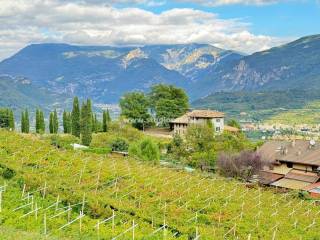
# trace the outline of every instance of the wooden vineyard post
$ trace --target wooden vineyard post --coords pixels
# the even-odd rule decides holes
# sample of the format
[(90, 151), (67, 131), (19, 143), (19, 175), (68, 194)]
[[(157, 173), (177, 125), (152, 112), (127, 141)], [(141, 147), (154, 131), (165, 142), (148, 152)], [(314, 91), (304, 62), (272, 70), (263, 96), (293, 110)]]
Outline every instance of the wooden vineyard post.
[(43, 221), (44, 225), (44, 235), (47, 235), (47, 224), (46, 220), (47, 222), (46, 217), (46, 213), (44, 213), (44, 218), (43, 219), (44, 223)]
[(26, 185), (25, 183), (23, 186), (22, 194), (21, 198), (23, 198), (25, 193)]
[(58, 194), (56, 202), (56, 206), (55, 211), (59, 210), (58, 209), (59, 201), (59, 196)]
[(164, 217), (163, 228), (163, 239), (165, 240), (166, 238), (166, 234), (167, 236), (166, 231), (166, 221)]
[(108, 218), (103, 220), (103, 221), (98, 220), (98, 223), (94, 226), (97, 228), (98, 238), (101, 236), (99, 236), (100, 234), (100, 225), (104, 223), (109, 222), (111, 219), (112, 221), (112, 237), (114, 234), (114, 224), (115, 214), (113, 209), (113, 213), (112, 216)]
[(115, 217), (115, 213), (114, 210), (112, 210), (113, 214), (112, 215), (112, 234), (114, 234), (115, 224), (115, 219), (114, 221)]
[(134, 240), (135, 238), (135, 222), (133, 219), (132, 228), (132, 239)]
[(80, 211), (79, 218), (79, 231), (81, 234), (82, 230), (82, 218), (84, 215), (83, 216), (83, 211)]
[(43, 199), (44, 199), (46, 194), (47, 182), (45, 182), (45, 185), (43, 189)]
[(5, 190), (6, 185), (4, 183), (4, 186), (0, 186), (0, 212), (2, 212), (2, 205), (3, 199), (2, 201), (3, 193)]

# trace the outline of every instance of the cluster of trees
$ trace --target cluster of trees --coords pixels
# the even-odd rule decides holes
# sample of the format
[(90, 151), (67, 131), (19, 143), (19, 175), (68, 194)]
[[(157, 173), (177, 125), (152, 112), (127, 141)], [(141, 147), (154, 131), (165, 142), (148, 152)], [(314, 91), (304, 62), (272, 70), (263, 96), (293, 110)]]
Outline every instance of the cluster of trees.
[(8, 108), (0, 108), (0, 128), (4, 128), (12, 130), (16, 129), (15, 128), (15, 123), (13, 110)]
[(111, 118), (108, 110), (103, 112), (103, 117), (101, 122), (97, 119), (97, 115), (92, 111), (92, 104), (90, 99), (82, 103), (80, 108), (79, 100), (76, 96), (73, 101), (73, 107), (71, 112), (64, 111), (63, 116), (63, 124), (65, 133), (70, 133), (75, 136), (80, 138), (83, 145), (89, 146), (92, 140), (92, 133), (99, 132), (107, 132), (109, 123), (111, 122)]
[(141, 130), (155, 122), (162, 126), (167, 126), (171, 120), (180, 116), (187, 112), (189, 108), (189, 100), (187, 95), (183, 89), (170, 85), (159, 84), (151, 87), (151, 90), (147, 95), (142, 92), (131, 92), (126, 94), (121, 98), (120, 103), (121, 111), (121, 115), (130, 120), (133, 126)]
[[(245, 150), (254, 150), (256, 146), (247, 139), (244, 134), (240, 132), (236, 133), (231, 133), (225, 132), (221, 134), (215, 134), (214, 127), (210, 123), (202, 125), (195, 124), (189, 126), (183, 139), (179, 134), (175, 136), (168, 146), (168, 154), (170, 158), (196, 168), (200, 168), (204, 170), (216, 170), (216, 162), (221, 152), (224, 152), (232, 154), (238, 153)], [(234, 120), (232, 126), (236, 126), (238, 125)]]
[(30, 126), (29, 113), (27, 109), (23, 111), (22, 110), (21, 117), (21, 132), (24, 133), (29, 133), (30, 131)]
[(45, 131), (45, 123), (44, 114), (42, 110), (41, 109), (37, 109), (36, 112), (36, 126), (35, 124), (36, 133), (44, 133)]
[(58, 116), (56, 109), (53, 111), (55, 112), (51, 112), (49, 116), (49, 132), (52, 134), (57, 134), (59, 129), (59, 125)]
[(215, 143), (215, 135), (213, 126), (209, 124), (202, 125), (198, 125), (194, 124), (189, 126), (186, 133), (185, 137), (183, 138), (179, 135), (175, 135), (168, 147), (168, 154), (172, 156), (172, 158), (190, 166), (198, 168), (205, 169), (213, 168), (215, 165), (216, 155), (216, 151), (214, 147)]
[[(111, 119), (109, 111), (103, 111), (103, 116), (102, 121), (99, 121), (96, 113), (93, 113), (92, 108), (91, 100), (89, 99), (80, 105), (79, 100), (76, 96), (73, 101), (73, 105), (72, 112), (68, 112), (64, 110), (62, 119), (63, 123), (63, 132), (67, 134), (71, 134), (81, 139), (82, 144), (86, 145), (90, 145), (92, 138), (92, 133), (101, 132), (108, 132), (108, 126), (111, 121)], [(0, 128), (6, 128), (11, 130), (15, 130), (15, 123), (13, 110), (6, 108), (0, 108)], [(42, 134), (46, 132), (46, 128), (44, 112), (40, 109), (36, 109), (35, 118), (35, 129), (36, 133)], [(49, 114), (48, 128), (50, 134), (57, 134), (59, 131), (59, 119), (57, 110), (56, 109)], [(30, 133), (30, 119), (28, 109), (26, 109), (21, 112), (21, 133)]]

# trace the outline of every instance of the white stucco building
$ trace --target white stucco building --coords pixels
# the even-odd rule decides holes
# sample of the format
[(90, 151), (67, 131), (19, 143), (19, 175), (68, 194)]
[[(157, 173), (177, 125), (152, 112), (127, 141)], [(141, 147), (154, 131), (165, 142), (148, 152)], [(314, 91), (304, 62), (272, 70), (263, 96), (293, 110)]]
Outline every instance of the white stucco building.
[(223, 132), (225, 127), (224, 120), (224, 113), (216, 111), (206, 110), (194, 110), (191, 112), (189, 112), (178, 118), (174, 120), (170, 123), (174, 134), (177, 134), (184, 135), (186, 132), (188, 125), (193, 124), (208, 124), (208, 121), (212, 121), (211, 122), (214, 127), (217, 133), (221, 133)]

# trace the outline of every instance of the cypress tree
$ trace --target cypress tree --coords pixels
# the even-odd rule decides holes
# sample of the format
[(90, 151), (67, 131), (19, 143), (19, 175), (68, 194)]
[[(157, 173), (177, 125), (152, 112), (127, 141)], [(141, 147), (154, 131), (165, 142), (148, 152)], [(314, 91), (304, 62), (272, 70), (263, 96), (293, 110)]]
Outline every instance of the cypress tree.
[(92, 138), (92, 116), (91, 101), (88, 99), (86, 103), (85, 102), (82, 104), (81, 111), (81, 140), (83, 145), (89, 146), (91, 142)]
[(105, 111), (103, 111), (103, 117), (102, 126), (102, 130), (103, 132), (107, 132), (108, 130), (107, 114), (107, 112)]
[(111, 120), (110, 114), (108, 108), (106, 112), (107, 121), (108, 123), (112, 121)]
[(96, 127), (95, 118), (95, 114), (92, 114), (91, 117), (92, 121), (91, 119), (92, 123), (92, 132), (96, 132)]
[(24, 133), (25, 133), (25, 115), (23, 110), (21, 113), (21, 132)]
[(80, 110), (79, 101), (77, 97), (75, 97), (73, 101), (72, 118), (72, 122), (71, 129), (72, 135), (77, 136), (75, 137), (80, 137)]
[(55, 109), (53, 113), (53, 129), (55, 134), (59, 133), (58, 132), (59, 126), (58, 117), (56, 109)]
[(66, 111), (64, 109), (63, 116), (63, 129), (65, 134), (68, 133), (68, 115)]
[(36, 109), (36, 123), (35, 127), (36, 129), (36, 133), (39, 133), (40, 131), (40, 116), (39, 109)]
[(54, 125), (53, 118), (53, 114), (51, 111), (49, 118), (49, 130), (50, 134), (53, 134), (54, 132)]
[(25, 111), (25, 117), (24, 115), (25, 121), (25, 133), (29, 133), (30, 131), (30, 127), (29, 114), (27, 108)]
[(44, 133), (45, 131), (45, 124), (44, 115), (42, 110), (39, 110), (39, 127), (40, 133)]
[(68, 113), (67, 114), (67, 121), (68, 119), (67, 123), (68, 129), (68, 133), (71, 134), (72, 128), (72, 119), (71, 112), (70, 112)]
[(15, 129), (15, 122), (13, 110), (10, 110), (9, 113), (9, 129), (12, 131), (16, 130)]
[(94, 114), (94, 120), (95, 128), (94, 126), (95, 130), (95, 134), (96, 133), (100, 131), (100, 124), (97, 118), (97, 114)]

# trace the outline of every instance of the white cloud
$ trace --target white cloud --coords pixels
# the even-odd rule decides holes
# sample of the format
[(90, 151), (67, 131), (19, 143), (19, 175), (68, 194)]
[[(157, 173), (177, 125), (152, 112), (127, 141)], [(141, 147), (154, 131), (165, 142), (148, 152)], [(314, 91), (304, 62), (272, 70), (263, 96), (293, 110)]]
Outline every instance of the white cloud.
[(237, 19), (222, 19), (215, 14), (203, 11), (185, 8), (173, 9), (158, 14), (138, 8), (130, 8), (118, 9), (111, 6), (96, 3), (64, 2), (60, 0), (36, 0), (32, 1), (26, 0), (0, 0), (1, 4), (0, 13), (0, 20), (7, 24), (0, 24), (0, 59), (8, 56), (28, 44), (38, 42), (65, 42), (73, 44), (122, 45), (164, 44), (179, 43), (190, 43), (195, 42), (212, 44), (223, 48), (236, 50), (248, 53), (267, 48), (284, 42), (286, 40), (262, 35), (255, 35), (249, 32), (249, 24)]
[[(174, 0), (177, 2), (186, 2), (199, 4), (207, 6), (211, 6), (228, 5), (240, 4), (247, 5), (262, 5), (273, 4), (281, 1), (279, 0)], [(284, 1), (286, 0), (281, 0)]]

